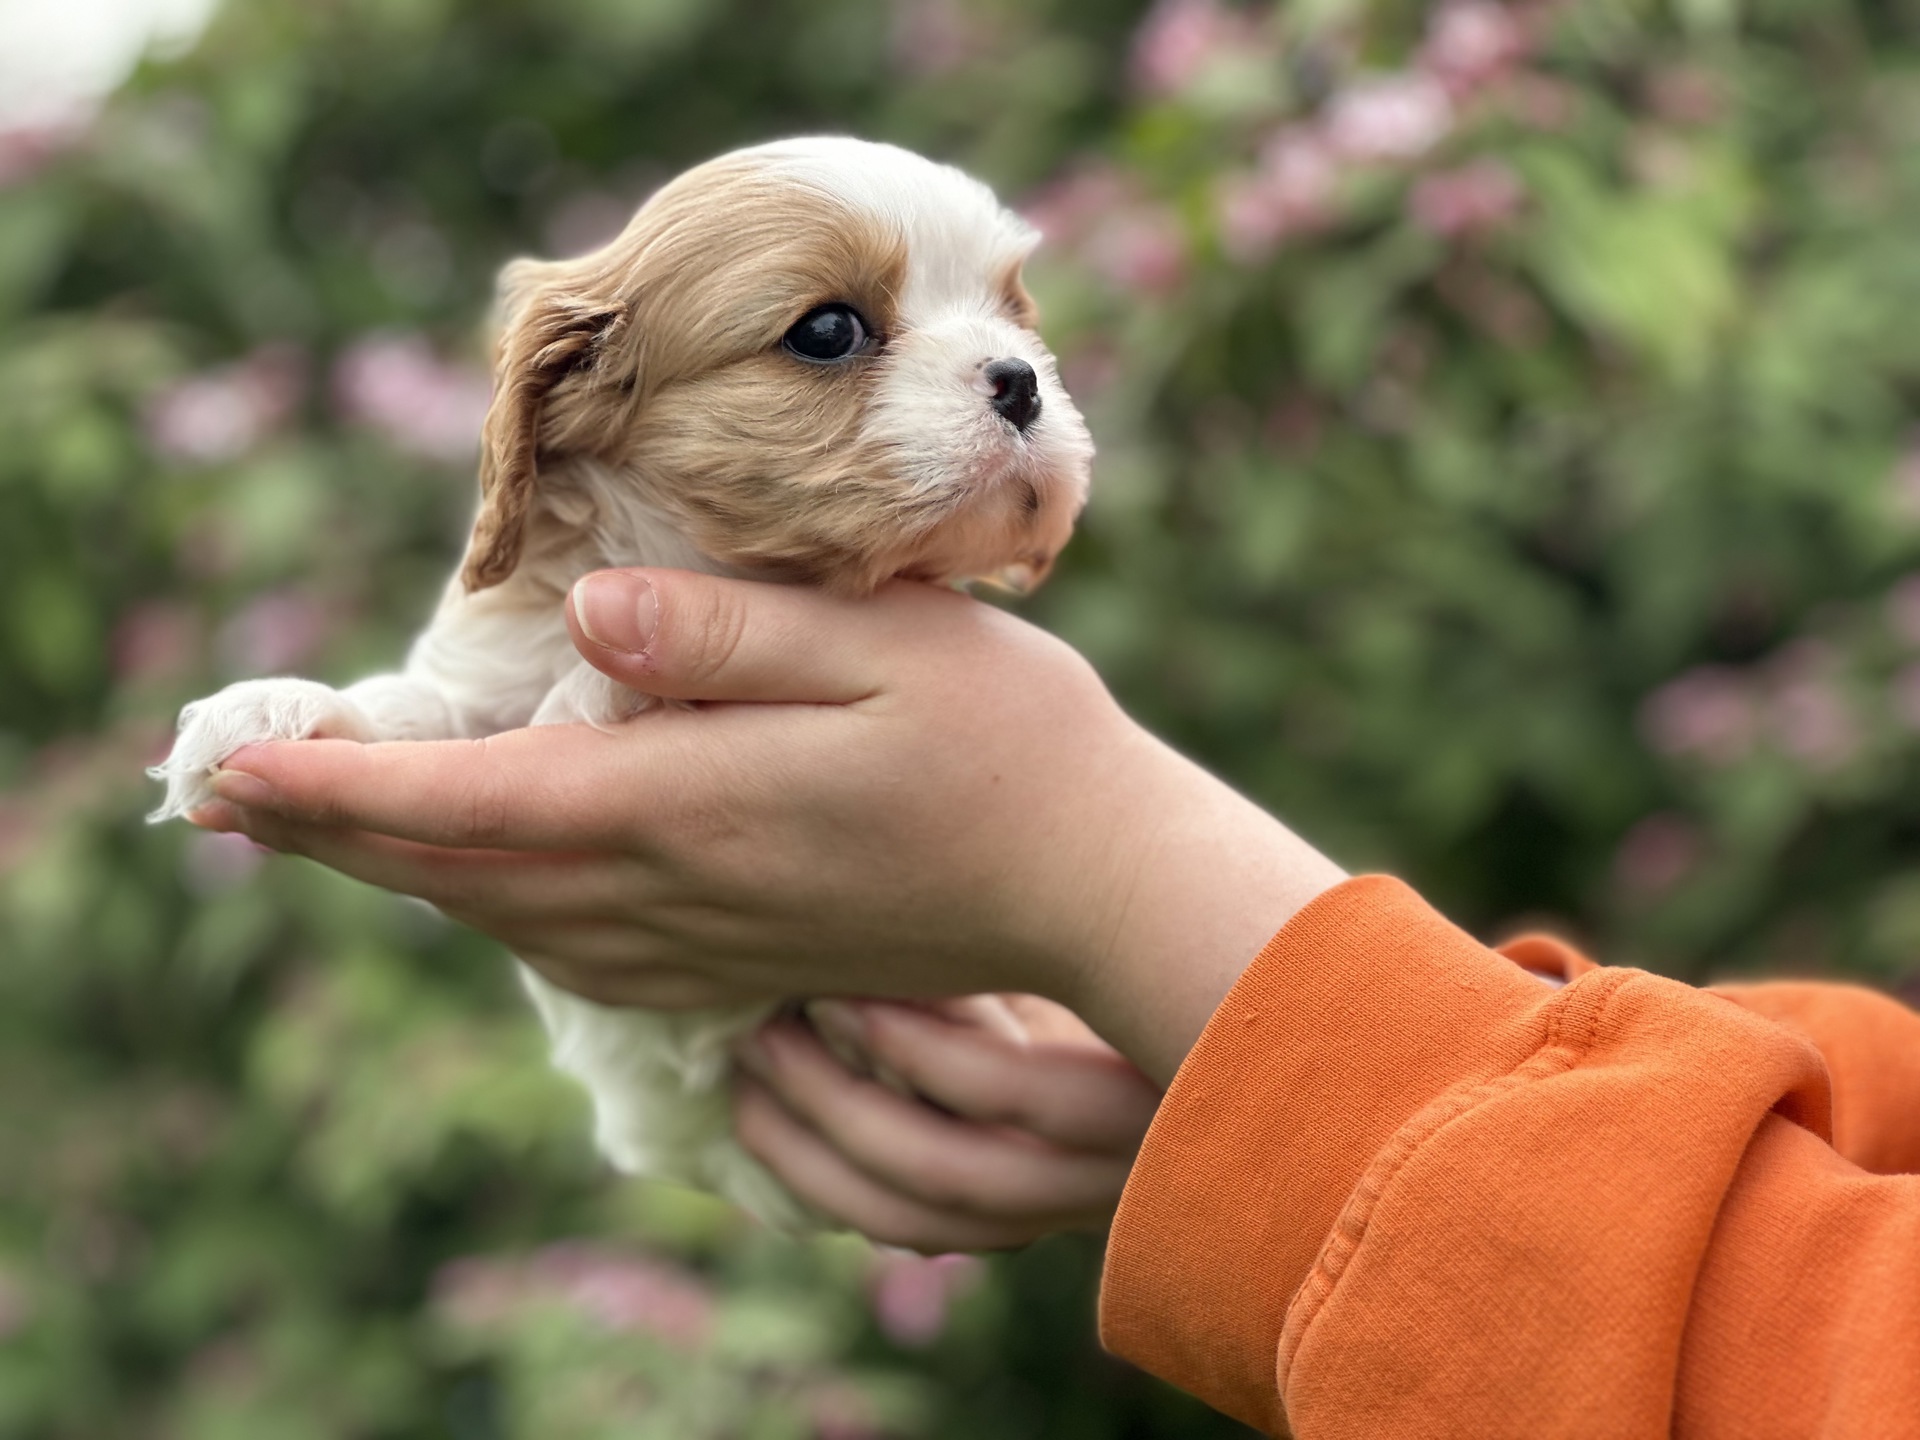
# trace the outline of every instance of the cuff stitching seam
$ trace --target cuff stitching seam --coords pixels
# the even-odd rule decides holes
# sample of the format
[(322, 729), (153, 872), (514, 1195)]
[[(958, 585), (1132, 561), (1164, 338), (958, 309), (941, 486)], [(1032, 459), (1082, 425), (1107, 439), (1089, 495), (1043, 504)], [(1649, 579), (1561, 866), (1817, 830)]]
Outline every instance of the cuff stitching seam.
[(1278, 1347), (1276, 1377), (1283, 1410), (1291, 1366), (1306, 1333), (1323, 1311), (1366, 1236), (1368, 1222), (1388, 1188), (1413, 1155), (1452, 1124), (1485, 1103), (1512, 1090), (1573, 1068), (1591, 1047), (1598, 1026), (1618, 990), (1633, 977), (1634, 971), (1598, 969), (1556, 993), (1545, 1014), (1545, 1029), (1541, 1041), (1526, 1058), (1498, 1076), (1443, 1092), (1403, 1124), (1364, 1172), (1336, 1220), (1313, 1267), (1288, 1306)]

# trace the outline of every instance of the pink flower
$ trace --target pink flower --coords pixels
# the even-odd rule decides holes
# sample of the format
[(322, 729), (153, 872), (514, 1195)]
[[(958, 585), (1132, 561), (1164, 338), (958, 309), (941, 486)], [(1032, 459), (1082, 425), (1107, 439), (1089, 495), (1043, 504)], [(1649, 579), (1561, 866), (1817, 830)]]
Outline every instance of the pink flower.
[(1705, 844), (1698, 827), (1681, 815), (1665, 812), (1643, 818), (1624, 837), (1613, 859), (1614, 880), (1622, 891), (1650, 900), (1670, 891), (1692, 872), (1704, 854)]
[(1683, 674), (1650, 695), (1641, 708), (1640, 723), (1643, 735), (1656, 752), (1673, 757), (1696, 757), (1724, 765), (1740, 759), (1750, 751), (1757, 738), (1760, 716), (1751, 681), (1736, 671), (1720, 666), (1701, 666)]
[(1339, 158), (1357, 162), (1413, 160), (1426, 153), (1451, 131), (1454, 111), (1445, 88), (1431, 76), (1412, 72), (1368, 78), (1335, 95), (1327, 107), (1323, 126), (1329, 149)]
[(263, 863), (264, 849), (242, 834), (196, 831), (188, 842), (182, 857), (182, 877), (187, 889), (197, 897), (210, 898), (237, 889), (253, 877)]
[(1216, 59), (1259, 42), (1259, 23), (1249, 14), (1230, 10), (1215, 0), (1159, 0), (1136, 32), (1132, 55), (1132, 71), (1135, 83), (1147, 95), (1164, 97), (1180, 93), (1199, 78)]
[(227, 674), (250, 677), (283, 672), (295, 668), (317, 651), (333, 627), (325, 610), (314, 598), (294, 591), (280, 590), (261, 593), (221, 626), (215, 637), (215, 649)]
[(1783, 750), (1817, 769), (1832, 769), (1846, 763), (1858, 751), (1860, 739), (1851, 711), (1834, 685), (1823, 677), (1809, 675), (1790, 679), (1772, 694), (1767, 712), (1771, 728)]
[(1647, 97), (1650, 109), (1655, 116), (1672, 124), (1684, 126), (1701, 126), (1710, 124), (1719, 118), (1724, 108), (1724, 97), (1719, 79), (1708, 71), (1692, 66), (1676, 66), (1656, 72), (1650, 84)]
[(714, 1318), (714, 1300), (708, 1288), (689, 1272), (660, 1260), (582, 1241), (552, 1245), (525, 1259), (495, 1260), (469, 1256), (442, 1267), (434, 1282), (434, 1305), (454, 1324), (479, 1328), (501, 1323), (530, 1305), (559, 1304), (612, 1331), (645, 1334), (683, 1348), (696, 1348), (709, 1338)]
[(1244, 262), (1263, 258), (1288, 235), (1309, 232), (1328, 223), (1333, 216), (1339, 172), (1333, 155), (1315, 132), (1302, 127), (1289, 127), (1270, 136), (1262, 148), (1258, 169), (1250, 175), (1230, 179), (1223, 187), (1218, 201), (1222, 243), (1230, 255)]
[(1186, 236), (1176, 216), (1164, 206), (1138, 206), (1112, 214), (1091, 233), (1081, 250), (1092, 267), (1119, 288), (1161, 293), (1176, 288), (1184, 277), (1187, 257)]
[(165, 601), (148, 601), (135, 605), (120, 617), (113, 630), (110, 647), (115, 675), (124, 684), (138, 684), (177, 677), (193, 666), (200, 643), (201, 626), (198, 612), (189, 606)]
[(440, 362), (421, 335), (384, 333), (366, 336), (353, 345), (337, 360), (333, 374), (334, 401), (342, 419), (377, 430), (402, 451), (431, 460), (451, 462), (467, 459), (476, 451), (480, 428), (490, 402), (490, 385), (484, 374), (473, 368)]
[(990, 38), (982, 23), (983, 17), (955, 0), (899, 0), (894, 7), (889, 49), (895, 63), (908, 73), (921, 76), (948, 74), (988, 51)]
[(9, 1271), (0, 1268), (0, 1340), (5, 1340), (20, 1332), (32, 1319), (34, 1308), (25, 1286)]
[(917, 1348), (932, 1343), (944, 1330), (952, 1299), (977, 1285), (985, 1267), (974, 1257), (957, 1254), (928, 1257), (893, 1251), (876, 1252), (868, 1278), (871, 1307), (881, 1330), (897, 1345)]
[(1274, 403), (1265, 416), (1260, 431), (1263, 442), (1277, 452), (1297, 455), (1310, 454), (1317, 446), (1325, 428), (1325, 417), (1322, 408), (1308, 391), (1294, 388)]
[(299, 400), (304, 380), (304, 365), (296, 349), (276, 344), (260, 347), (240, 362), (182, 380), (160, 393), (147, 406), (143, 424), (148, 445), (158, 454), (173, 461), (208, 464), (234, 460), (256, 446), (288, 417)]
[(1096, 336), (1079, 340), (1074, 348), (1060, 356), (1061, 377), (1068, 391), (1084, 405), (1111, 387), (1123, 374), (1124, 364), (1120, 350), (1107, 337)]
[(518, 1262), (464, 1256), (441, 1265), (432, 1282), (432, 1306), (446, 1322), (465, 1329), (486, 1329), (510, 1319), (526, 1302), (526, 1294)]
[(612, 1331), (643, 1333), (690, 1349), (706, 1341), (711, 1329), (715, 1305), (708, 1290), (685, 1272), (654, 1260), (574, 1246), (550, 1248), (535, 1259), (534, 1268), (543, 1280), (555, 1281), (568, 1301)]
[(1408, 207), (1414, 223), (1436, 235), (1449, 238), (1479, 234), (1498, 227), (1518, 213), (1525, 194), (1518, 176), (1504, 163), (1494, 159), (1479, 159), (1457, 168), (1422, 175), (1409, 192)]
[(1564, 81), (1538, 73), (1521, 73), (1511, 78), (1502, 88), (1506, 106), (1516, 119), (1532, 129), (1549, 132), (1563, 131), (1571, 124), (1575, 116), (1580, 97), (1576, 89)]
[(810, 1389), (803, 1403), (817, 1440), (882, 1440), (886, 1433), (878, 1421), (873, 1404), (865, 1394), (847, 1383), (830, 1381)]
[(0, 191), (29, 179), (62, 153), (77, 144), (87, 130), (85, 119), (75, 116), (66, 119), (46, 120), (0, 128)]
[(1887, 703), (1896, 719), (1908, 729), (1920, 731), (1920, 663), (1913, 663), (1899, 670), (1888, 684)]
[(1920, 437), (1910, 438), (1908, 450), (1895, 463), (1889, 482), (1894, 508), (1910, 519), (1920, 519)]
[(1417, 61), (1419, 67), (1436, 76), (1453, 96), (1462, 96), (1505, 75), (1531, 48), (1526, 24), (1507, 6), (1490, 0), (1450, 0), (1435, 9)]
[(39, 833), (39, 828), (32, 813), (24, 803), (0, 797), (0, 876), (22, 862), (32, 850)]
[(227, 1335), (207, 1342), (193, 1351), (187, 1360), (187, 1380), (192, 1389), (244, 1393), (257, 1390), (267, 1371), (258, 1351), (247, 1339), (236, 1335)]
[(1136, 182), (1113, 167), (1097, 164), (1075, 169), (1051, 181), (1026, 199), (1020, 208), (1023, 215), (1052, 245), (1076, 244), (1113, 211), (1138, 201)]
[(1920, 647), (1920, 572), (1906, 575), (1889, 590), (1884, 603), (1884, 612), (1888, 626), (1896, 636), (1908, 645)]

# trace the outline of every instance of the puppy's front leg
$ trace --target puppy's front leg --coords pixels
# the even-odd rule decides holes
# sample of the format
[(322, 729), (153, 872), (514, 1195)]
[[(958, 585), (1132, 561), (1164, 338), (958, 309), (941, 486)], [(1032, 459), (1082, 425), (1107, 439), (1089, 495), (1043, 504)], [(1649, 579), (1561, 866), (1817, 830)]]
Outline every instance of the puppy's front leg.
[(335, 737), (365, 743), (382, 740), (447, 738), (455, 733), (450, 708), (438, 690), (421, 675), (402, 674), (371, 677), (341, 691), (306, 679), (276, 678), (240, 682), (182, 709), (176, 741), (166, 760), (147, 773), (167, 786), (166, 798), (148, 818), (155, 823), (178, 817), (215, 799), (210, 778), (221, 763), (245, 746), (270, 741)]

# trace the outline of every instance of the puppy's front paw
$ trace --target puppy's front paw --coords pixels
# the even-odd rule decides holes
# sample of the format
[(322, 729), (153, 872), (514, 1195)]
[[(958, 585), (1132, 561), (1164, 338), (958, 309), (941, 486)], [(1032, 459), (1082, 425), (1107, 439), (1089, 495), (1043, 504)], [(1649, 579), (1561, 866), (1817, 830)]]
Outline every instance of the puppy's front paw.
[(167, 784), (167, 798), (148, 818), (153, 824), (180, 816), (215, 799), (209, 780), (222, 761), (247, 745), (269, 741), (315, 738), (339, 738), (365, 742), (376, 739), (375, 729), (365, 713), (333, 689), (313, 681), (283, 678), (240, 682), (182, 709), (177, 739), (165, 762), (148, 770), (149, 776)]

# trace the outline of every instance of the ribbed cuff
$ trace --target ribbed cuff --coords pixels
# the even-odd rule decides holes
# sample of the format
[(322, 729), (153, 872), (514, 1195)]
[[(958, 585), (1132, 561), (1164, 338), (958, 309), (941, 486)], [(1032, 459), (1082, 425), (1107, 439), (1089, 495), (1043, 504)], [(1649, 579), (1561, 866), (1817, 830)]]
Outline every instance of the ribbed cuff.
[(1447, 1086), (1504, 1068), (1530, 1044), (1522, 1018), (1552, 993), (1510, 961), (1459, 931), (1396, 879), (1374, 876), (1348, 880), (1306, 905), (1266, 946), (1229, 993), (1174, 1078), (1131, 1174), (1110, 1236), (1101, 1299), (1101, 1337), (1107, 1348), (1269, 1434), (1285, 1430), (1276, 1378), (1276, 1352), (1287, 1311), (1357, 1180), (1405, 1121)]

